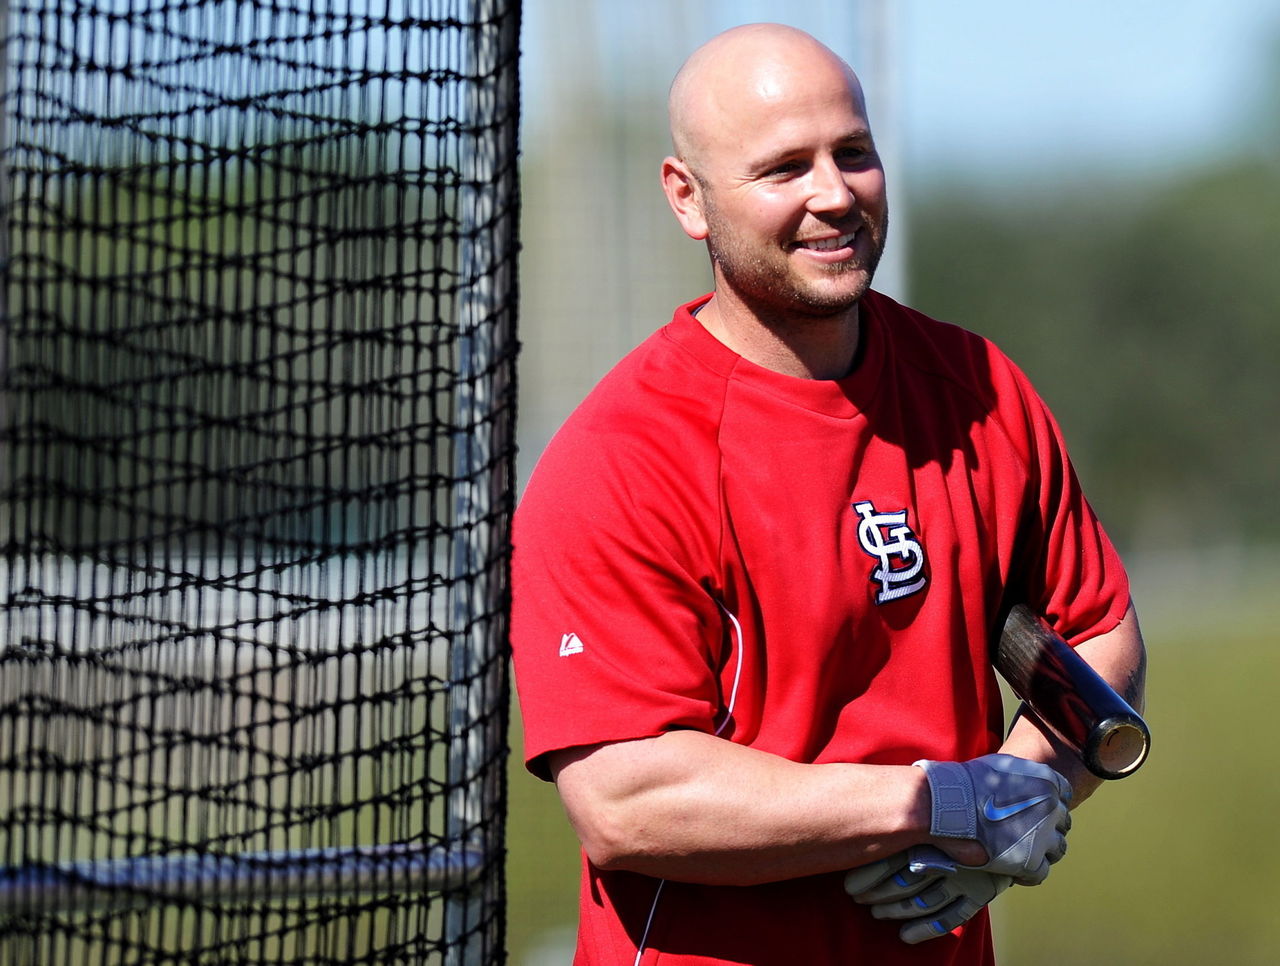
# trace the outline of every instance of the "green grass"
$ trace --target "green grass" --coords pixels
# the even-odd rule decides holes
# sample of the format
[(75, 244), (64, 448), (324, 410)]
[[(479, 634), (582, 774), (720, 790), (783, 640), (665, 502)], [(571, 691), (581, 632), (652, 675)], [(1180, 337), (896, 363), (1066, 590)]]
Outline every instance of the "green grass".
[[(1154, 733), (1151, 758), (1135, 776), (1106, 786), (1076, 812), (1069, 853), (1040, 888), (1013, 888), (994, 906), (1000, 966), (1202, 966), (1209, 963), (1249, 966), (1275, 963), (1280, 944), (1279, 838), (1274, 819), (1280, 812), (1280, 774), (1272, 738), (1271, 703), (1280, 702), (1280, 658), (1266, 620), (1212, 635), (1191, 629), (1147, 631), (1150, 656), (1148, 720)], [(541, 935), (572, 926), (576, 919), (577, 847), (553, 789), (531, 778), (521, 767), (516, 719), (509, 832), (509, 944), (512, 966), (521, 966)]]
[(1068, 854), (1042, 887), (1009, 891), (998, 905), (999, 946), (1005, 966), (1123, 964), (1127, 966), (1223, 963), (1238, 966), (1276, 963), (1280, 937), (1275, 871), (1280, 865), (1280, 840), (1273, 821), (1280, 812), (1280, 771), (1276, 765), (1270, 710), (1280, 688), (1280, 659), (1266, 630), (1243, 630), (1225, 635), (1148, 640), (1151, 657), (1148, 719), (1153, 735), (1151, 758), (1135, 776), (1103, 788), (1076, 812)]
[(518, 712), (513, 712), (508, 821), (508, 944), (511, 966), (521, 966), (528, 953), (550, 933), (575, 926), (577, 918), (577, 890), (580, 870), (578, 844), (552, 785), (536, 779), (525, 770)]

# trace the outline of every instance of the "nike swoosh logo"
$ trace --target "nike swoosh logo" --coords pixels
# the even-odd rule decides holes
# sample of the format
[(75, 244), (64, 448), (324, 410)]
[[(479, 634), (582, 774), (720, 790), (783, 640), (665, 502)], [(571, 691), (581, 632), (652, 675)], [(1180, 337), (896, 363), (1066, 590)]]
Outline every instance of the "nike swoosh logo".
[(1050, 798), (1047, 794), (1006, 805), (998, 806), (994, 803), (994, 798), (988, 798), (983, 807), (983, 814), (989, 821), (1002, 821), (1043, 802)]

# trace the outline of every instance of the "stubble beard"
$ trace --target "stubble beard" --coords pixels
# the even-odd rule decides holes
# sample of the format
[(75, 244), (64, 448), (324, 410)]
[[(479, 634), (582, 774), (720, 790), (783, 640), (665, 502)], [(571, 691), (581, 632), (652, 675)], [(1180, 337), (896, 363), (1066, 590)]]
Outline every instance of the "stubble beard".
[(862, 272), (862, 280), (853, 289), (827, 285), (798, 276), (785, 250), (779, 248), (764, 250), (745, 244), (739, 234), (726, 226), (713, 205), (709, 205), (706, 214), (708, 228), (707, 245), (712, 262), (721, 278), (743, 302), (753, 307), (758, 315), (784, 318), (788, 316), (829, 317), (842, 314), (855, 306), (868, 290), (883, 253), (887, 224), (887, 215), (874, 225), (864, 220), (862, 230), (872, 232), (873, 247), (867, 259), (855, 259), (818, 267), (824, 277), (833, 279)]

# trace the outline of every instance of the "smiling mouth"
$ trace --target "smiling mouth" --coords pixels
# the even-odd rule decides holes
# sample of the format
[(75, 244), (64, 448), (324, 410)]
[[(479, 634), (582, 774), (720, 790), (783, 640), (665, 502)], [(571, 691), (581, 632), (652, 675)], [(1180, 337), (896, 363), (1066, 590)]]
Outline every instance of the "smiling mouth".
[(808, 250), (821, 252), (838, 250), (849, 246), (855, 239), (856, 231), (831, 238), (801, 241), (796, 243), (796, 247)]

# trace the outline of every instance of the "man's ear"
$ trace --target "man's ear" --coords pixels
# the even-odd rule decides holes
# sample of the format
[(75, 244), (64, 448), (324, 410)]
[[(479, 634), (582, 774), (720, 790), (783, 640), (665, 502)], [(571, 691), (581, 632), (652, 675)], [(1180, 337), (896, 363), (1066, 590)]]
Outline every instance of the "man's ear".
[(678, 158), (670, 156), (663, 160), (661, 172), (663, 189), (669, 204), (682, 228), (688, 236), (697, 241), (703, 240), (709, 235), (703, 207), (703, 191), (687, 164)]

